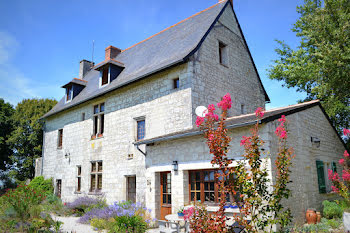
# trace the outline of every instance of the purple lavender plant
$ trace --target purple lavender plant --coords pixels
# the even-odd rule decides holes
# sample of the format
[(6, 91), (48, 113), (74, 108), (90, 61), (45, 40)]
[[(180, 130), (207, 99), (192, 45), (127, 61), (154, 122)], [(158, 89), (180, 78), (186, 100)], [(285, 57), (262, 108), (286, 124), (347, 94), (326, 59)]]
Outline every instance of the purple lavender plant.
[(71, 209), (83, 209), (92, 205), (95, 205), (99, 203), (100, 201), (100, 200), (93, 198), (85, 196), (86, 197), (80, 197), (73, 201), (74, 202), (68, 203), (67, 202), (67, 207)]

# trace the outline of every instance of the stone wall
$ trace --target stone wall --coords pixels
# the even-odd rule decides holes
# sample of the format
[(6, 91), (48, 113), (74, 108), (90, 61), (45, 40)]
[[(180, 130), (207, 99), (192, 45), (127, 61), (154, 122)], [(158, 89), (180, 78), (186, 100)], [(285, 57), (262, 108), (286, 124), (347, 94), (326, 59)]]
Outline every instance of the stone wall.
[[(330, 190), (330, 184), (328, 180), (327, 168), (331, 168), (331, 163), (336, 162), (340, 171), (338, 161), (342, 156), (345, 149), (332, 127), (318, 105), (309, 109), (287, 116), (289, 122), (288, 129), (288, 145), (294, 148), (295, 156), (293, 163), (291, 178), (292, 182), (289, 186), (292, 191), (292, 197), (285, 202), (286, 206), (290, 207), (295, 221), (301, 223), (305, 223), (305, 213), (308, 208), (315, 208), (320, 212), (322, 209), (322, 201), (326, 199), (333, 199), (338, 196), (330, 193), (324, 194), (319, 193), (317, 172), (316, 167), (316, 160), (324, 161), (325, 165), (325, 175), (328, 192)], [(273, 163), (277, 154), (278, 142), (274, 133), (279, 122), (276, 121), (269, 124), (270, 129), (269, 142), (271, 145), (272, 157)], [(321, 140), (319, 148), (311, 143), (311, 137), (316, 137)]]
[[(54, 179), (62, 179), (62, 196), (64, 201), (70, 201), (79, 195), (85, 195), (89, 193), (90, 181), (91, 161), (103, 160), (103, 185), (102, 192), (106, 193), (106, 197), (109, 202), (126, 199), (126, 176), (136, 175), (137, 200), (144, 203), (144, 190), (146, 186), (145, 177), (145, 166), (144, 155), (137, 150), (132, 143), (136, 140), (136, 117), (145, 117), (146, 125), (146, 138), (154, 137), (187, 129), (192, 127), (190, 76), (187, 64), (183, 64), (139, 82), (129, 85), (105, 96), (86, 103), (46, 119), (44, 154), (43, 159), (44, 163), (43, 174), (47, 177), (54, 177)], [(91, 140), (93, 129), (93, 105), (105, 102), (105, 124), (103, 138)], [(76, 193), (77, 179), (77, 165), (82, 167), (81, 193)], [(63, 128), (63, 149), (57, 149), (58, 133), (59, 128)], [(173, 79), (180, 77), (180, 89), (173, 89)], [(134, 154), (134, 159), (127, 158), (128, 154)], [(82, 120), (82, 113), (85, 113), (85, 120)]]
[[(231, 94), (233, 104), (232, 108), (229, 112), (229, 116), (241, 115), (241, 106), (243, 103), (246, 113), (254, 112), (256, 108), (265, 106), (265, 98), (262, 87), (258, 80), (258, 76), (254, 69), (252, 61), (249, 55), (248, 48), (245, 46), (243, 38), (240, 32), (231, 7), (227, 7), (203, 43), (200, 49), (195, 53), (191, 63), (194, 75), (192, 84), (193, 106), (194, 110), (198, 106), (211, 104), (219, 102), (223, 96), (227, 93)], [(228, 66), (220, 64), (219, 57), (219, 42), (224, 43), (228, 50)]]

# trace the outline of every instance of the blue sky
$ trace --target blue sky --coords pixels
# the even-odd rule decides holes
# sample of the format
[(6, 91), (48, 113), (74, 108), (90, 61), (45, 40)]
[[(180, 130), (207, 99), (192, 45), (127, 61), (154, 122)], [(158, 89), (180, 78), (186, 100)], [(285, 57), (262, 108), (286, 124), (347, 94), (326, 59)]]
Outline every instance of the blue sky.
[[(145, 0), (124, 1), (100, 0), (49, 1), (45, 0), (13, 0), (9, 1), (0, 1), (0, 97), (13, 104), (17, 103), (24, 98), (30, 98), (39, 97), (60, 99), (65, 91), (59, 87), (78, 76), (79, 68), (79, 61), (83, 59), (91, 60), (92, 48), (92, 41), (95, 41), (94, 61), (98, 63), (104, 59), (104, 48), (111, 45), (124, 49), (216, 3), (218, 0), (179, 0), (175, 1)], [(276, 57), (274, 50), (277, 45), (275, 39), (284, 40), (294, 47), (298, 43), (294, 33), (289, 30), (298, 17), (295, 6), (303, 4), (301, 0), (286, 1), (274, 0), (234, 0), (234, 8), (261, 77), (272, 102), (266, 108), (272, 108), (294, 104), (306, 95), (302, 93), (297, 93), (295, 89), (283, 88), (281, 82), (268, 80), (266, 70)]]

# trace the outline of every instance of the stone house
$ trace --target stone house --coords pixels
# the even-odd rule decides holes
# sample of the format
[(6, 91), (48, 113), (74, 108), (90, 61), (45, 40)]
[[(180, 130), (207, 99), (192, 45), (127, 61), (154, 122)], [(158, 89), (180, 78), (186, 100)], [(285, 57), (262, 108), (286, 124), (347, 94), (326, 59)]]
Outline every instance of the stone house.
[[(203, 137), (195, 125), (195, 107), (218, 102), (223, 95), (230, 92), (233, 103), (227, 122), (232, 139), (230, 155), (239, 160), (243, 151), (239, 144), (241, 137), (249, 134), (249, 129), (256, 121), (253, 111), (258, 107), (264, 107), (269, 98), (263, 86), (230, 1), (221, 1), (216, 4), (124, 50), (111, 46), (106, 48), (104, 61), (96, 65), (86, 59), (80, 62), (79, 78), (75, 78), (62, 87), (66, 89), (66, 94), (53, 109), (43, 116), (45, 123), (43, 153), (41, 160), (37, 162), (37, 173), (54, 179), (56, 193), (65, 201), (71, 201), (80, 196), (98, 196), (103, 194), (109, 203), (126, 199), (141, 202), (151, 209), (153, 216), (162, 220), (167, 213), (176, 213), (178, 208), (192, 201), (201, 201), (214, 205), (217, 201), (217, 191), (213, 168), (210, 163), (211, 158)], [(336, 132), (318, 100), (267, 111), (260, 123), (262, 139), (266, 142), (264, 149), (272, 154), (266, 159), (270, 165), (274, 163), (278, 143), (274, 133), (279, 116), (286, 115), (290, 123), (290, 145), (294, 147), (296, 156), (294, 163), (291, 188), (294, 195), (285, 203), (292, 208), (294, 216), (301, 220), (307, 207), (319, 208), (322, 200), (332, 195), (326, 173), (327, 168), (334, 169), (345, 148), (342, 140)]]

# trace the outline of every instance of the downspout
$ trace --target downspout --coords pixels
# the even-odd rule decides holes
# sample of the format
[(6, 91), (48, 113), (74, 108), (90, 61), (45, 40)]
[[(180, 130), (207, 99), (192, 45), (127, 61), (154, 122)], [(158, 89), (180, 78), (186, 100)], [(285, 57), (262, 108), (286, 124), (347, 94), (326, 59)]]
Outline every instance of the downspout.
[(147, 151), (145, 152), (144, 152), (140, 149), (138, 144), (136, 144), (136, 146), (137, 150), (143, 154), (145, 157), (147, 155)]

